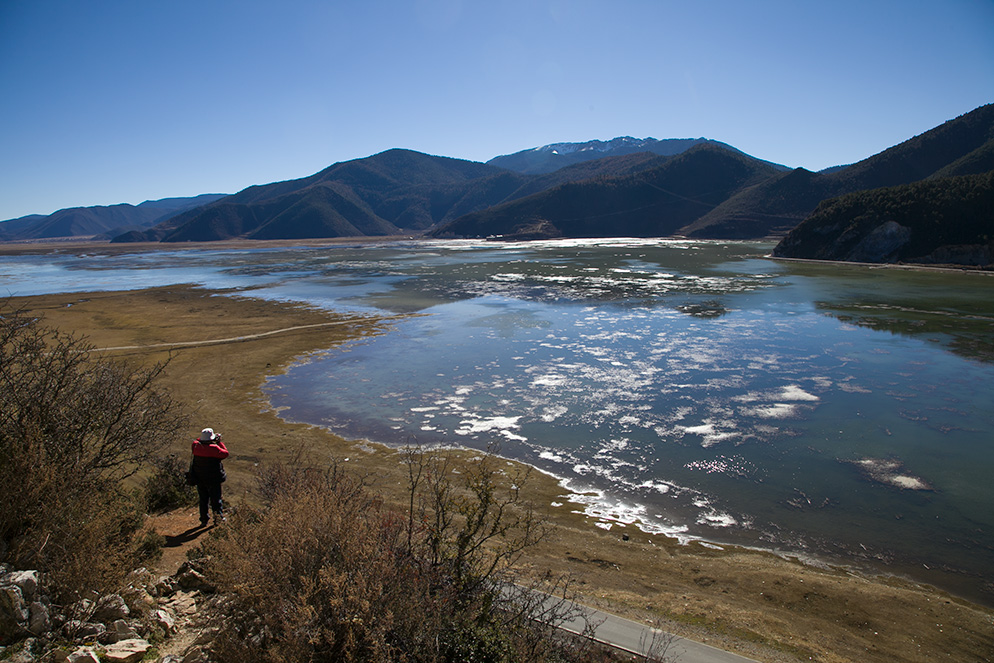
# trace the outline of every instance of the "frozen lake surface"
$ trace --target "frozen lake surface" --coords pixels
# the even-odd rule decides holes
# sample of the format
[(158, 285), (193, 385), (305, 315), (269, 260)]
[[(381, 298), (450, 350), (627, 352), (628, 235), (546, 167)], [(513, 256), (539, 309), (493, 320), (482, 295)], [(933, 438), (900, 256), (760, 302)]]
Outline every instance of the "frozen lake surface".
[(210, 288), (249, 287), (253, 296), (306, 302), (337, 311), (422, 313), (398, 323), (391, 332), (318, 357), (268, 381), (267, 391), (287, 419), (324, 425), (345, 436), (391, 443), (456, 444), (483, 449), (499, 443), (502, 455), (526, 461), (560, 478), (604, 529), (620, 532), (627, 528), (853, 560), (928, 581), (990, 604), (994, 598), (994, 482), (994, 279), (985, 275), (775, 262), (765, 259), (770, 244), (657, 240), (567, 240), (512, 244), (461, 241), (377, 243), (289, 249), (173, 250), (112, 256), (0, 256), (0, 293), (18, 295), (196, 282)]

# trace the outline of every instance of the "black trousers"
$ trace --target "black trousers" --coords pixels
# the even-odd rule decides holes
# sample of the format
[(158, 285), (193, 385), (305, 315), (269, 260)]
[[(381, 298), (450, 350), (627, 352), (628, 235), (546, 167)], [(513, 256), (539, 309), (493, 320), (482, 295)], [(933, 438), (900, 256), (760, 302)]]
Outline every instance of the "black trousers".
[(197, 486), (199, 499), (200, 521), (208, 521), (208, 504), (215, 515), (221, 515), (223, 510), (222, 497), (222, 489), (220, 481), (200, 481)]

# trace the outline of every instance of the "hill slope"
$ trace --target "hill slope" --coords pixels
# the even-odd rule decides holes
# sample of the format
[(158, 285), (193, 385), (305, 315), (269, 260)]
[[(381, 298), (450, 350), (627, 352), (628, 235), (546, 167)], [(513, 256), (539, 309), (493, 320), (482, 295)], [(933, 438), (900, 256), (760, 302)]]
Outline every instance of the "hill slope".
[(289, 238), (384, 235), (404, 231), (416, 231), (433, 224), (437, 200), (460, 193), (452, 191), (469, 182), (501, 171), (479, 163), (431, 156), (405, 150), (391, 150), (368, 158), (339, 163), (306, 178), (250, 187), (205, 207), (182, 214), (142, 234), (119, 237), (113, 241), (177, 241), (226, 239), (235, 237), (272, 239)]
[(567, 182), (610, 174), (633, 173), (659, 158), (646, 153), (587, 162), (545, 175), (524, 175), (484, 164), (428, 155), (406, 150), (392, 150), (365, 158), (339, 163), (306, 178), (248, 188), (202, 208), (181, 214), (148, 231), (123, 235), (113, 241), (207, 241), (232, 238), (281, 239), (374, 236), (417, 233), (455, 218)]
[(850, 166), (818, 174), (789, 173), (732, 197), (701, 218), (686, 233), (696, 237), (754, 237), (781, 232), (800, 222), (815, 209), (821, 200), (857, 191), (905, 184), (933, 177), (984, 173), (994, 167), (994, 104), (990, 104), (951, 120), (929, 131)]
[(545, 237), (667, 236), (671, 235), (738, 191), (774, 176), (777, 172), (774, 167), (736, 152), (703, 143), (673, 158), (643, 161), (638, 171), (627, 175), (595, 178), (564, 184), (519, 200), (461, 217), (432, 231), (432, 236), (485, 236), (498, 235), (514, 239)]
[(780, 257), (866, 262), (904, 262), (924, 264), (950, 264), (990, 266), (994, 261), (994, 170), (984, 174), (931, 179), (911, 184), (852, 193), (823, 202), (812, 215), (785, 237), (774, 250), (774, 255)]

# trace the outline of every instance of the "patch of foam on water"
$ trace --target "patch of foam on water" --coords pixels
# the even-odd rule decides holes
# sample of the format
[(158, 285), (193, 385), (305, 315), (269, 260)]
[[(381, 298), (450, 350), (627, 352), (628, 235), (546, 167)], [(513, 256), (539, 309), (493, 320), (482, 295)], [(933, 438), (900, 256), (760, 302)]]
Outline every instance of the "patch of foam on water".
[(661, 494), (667, 494), (676, 487), (672, 484), (660, 481), (646, 480), (641, 483), (636, 485), (636, 488), (649, 489)]
[(569, 492), (568, 499), (570, 503), (579, 505), (583, 508), (576, 512), (597, 521), (598, 526), (607, 529), (606, 524), (633, 525), (647, 534), (659, 534), (673, 538), (683, 545), (694, 539), (687, 535), (688, 527), (667, 522), (662, 515), (650, 516), (645, 506), (610, 498), (602, 491), (582, 488), (573, 488), (569, 480), (561, 479), (559, 484)]
[(694, 499), (693, 505), (703, 510), (697, 517), (697, 524), (718, 528), (726, 528), (735, 526), (739, 524), (734, 517), (727, 513), (721, 512), (714, 508), (706, 498), (702, 496)]

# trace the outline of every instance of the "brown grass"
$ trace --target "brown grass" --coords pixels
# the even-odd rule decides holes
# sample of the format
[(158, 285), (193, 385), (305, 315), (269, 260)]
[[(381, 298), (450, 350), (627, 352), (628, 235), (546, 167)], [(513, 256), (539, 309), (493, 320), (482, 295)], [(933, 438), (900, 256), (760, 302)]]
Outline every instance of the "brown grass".
[[(771, 554), (729, 547), (719, 550), (629, 531), (630, 541), (592, 526), (574, 505), (547, 506), (564, 500), (563, 491), (551, 478), (535, 475), (527, 489), (531, 499), (547, 511), (557, 534), (531, 551), (520, 567), (529, 574), (572, 572), (589, 604), (634, 618), (658, 620), (684, 635), (764, 661), (981, 661), (994, 659), (994, 610), (966, 602), (934, 589), (893, 578), (869, 578), (839, 568), (818, 568)], [(200, 427), (210, 426), (222, 432), (232, 455), (225, 463), (230, 480), (224, 485), (229, 504), (249, 499), (259, 465), (289, 457), (303, 447), (312, 463), (335, 457), (369, 482), (389, 502), (403, 499), (406, 478), (401, 455), (389, 448), (343, 440), (318, 427), (283, 422), (270, 408), (259, 388), (266, 375), (276, 374), (312, 351), (332, 351), (348, 339), (389, 332), (389, 320), (342, 318), (303, 307), (262, 302), (245, 297), (212, 297), (209, 292), (185, 287), (166, 287), (137, 292), (34, 296), (15, 302), (45, 316), (49, 324), (88, 335), (97, 348), (227, 338), (301, 325), (340, 322), (246, 341), (173, 349), (130, 350), (108, 353), (145, 363), (173, 356), (166, 372), (166, 386), (195, 413), (196, 430), (170, 444), (175, 453), (185, 455)]]

